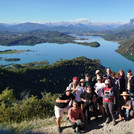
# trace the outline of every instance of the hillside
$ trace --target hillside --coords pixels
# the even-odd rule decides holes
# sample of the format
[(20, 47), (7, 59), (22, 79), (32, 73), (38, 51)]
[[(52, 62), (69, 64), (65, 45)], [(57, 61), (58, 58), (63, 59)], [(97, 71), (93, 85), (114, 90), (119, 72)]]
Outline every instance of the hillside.
[(23, 92), (28, 92), (31, 94), (40, 96), (40, 93), (43, 92), (59, 93), (63, 92), (68, 85), (71, 81), (74, 76), (78, 76), (80, 78), (84, 78), (84, 74), (87, 73), (88, 73), (93, 76), (96, 69), (100, 69), (103, 74), (105, 68), (102, 66), (100, 64), (98, 60), (91, 60), (84, 57), (79, 57), (81, 58), (76, 58), (71, 60), (59, 61), (51, 65), (48, 65), (47, 62), (36, 63), (32, 63), (21, 65), (13, 65), (13, 67), (9, 67), (5, 69), (0, 68), (0, 87), (1, 91), (7, 87), (8, 87), (15, 90), (15, 94), (17, 94), (17, 98)]
[(134, 30), (121, 30), (119, 31), (114, 31), (108, 32), (101, 36), (104, 38), (104, 39), (112, 41), (117, 41), (121, 44), (120, 45), (119, 47), (116, 51), (126, 57), (127, 55), (127, 58), (131, 60), (134, 59), (133, 55), (134, 57)]
[(51, 31), (35, 30), (37, 31), (27, 32), (22, 33), (12, 32), (14, 33), (8, 32), (0, 32), (0, 45), (6, 45), (4, 46), (15, 45), (34, 45), (36, 44), (49, 42), (50, 43), (64, 43), (73, 42), (75, 38), (75, 37), (70, 36), (63, 33), (62, 33), (55, 31)]

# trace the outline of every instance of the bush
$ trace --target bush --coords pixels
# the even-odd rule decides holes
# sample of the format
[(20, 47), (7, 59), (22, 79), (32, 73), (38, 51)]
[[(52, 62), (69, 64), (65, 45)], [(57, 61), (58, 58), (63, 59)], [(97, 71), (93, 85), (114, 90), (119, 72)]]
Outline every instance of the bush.
[(13, 91), (12, 89), (5, 89), (0, 96), (0, 122), (20, 122), (25, 120), (29, 120), (37, 118), (41, 118), (49, 117), (54, 115), (54, 107), (55, 101), (58, 96), (58, 94), (53, 95), (50, 93), (42, 94), (42, 98), (37, 98), (37, 96), (32, 96), (28, 98), (21, 100), (17, 100), (14, 98)]

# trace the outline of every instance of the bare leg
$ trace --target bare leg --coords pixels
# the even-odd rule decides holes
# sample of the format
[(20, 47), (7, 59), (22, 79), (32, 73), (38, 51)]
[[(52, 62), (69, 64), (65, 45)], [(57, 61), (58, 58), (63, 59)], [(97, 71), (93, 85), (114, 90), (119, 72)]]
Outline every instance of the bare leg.
[(56, 119), (57, 126), (60, 127), (61, 117), (60, 117)]

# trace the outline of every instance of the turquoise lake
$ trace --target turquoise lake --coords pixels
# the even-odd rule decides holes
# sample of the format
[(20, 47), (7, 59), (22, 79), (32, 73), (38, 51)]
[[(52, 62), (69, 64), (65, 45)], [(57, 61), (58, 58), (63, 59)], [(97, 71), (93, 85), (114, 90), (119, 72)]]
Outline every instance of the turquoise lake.
[[(44, 60), (48, 60), (50, 64), (51, 64), (61, 59), (72, 59), (76, 57), (84, 56), (90, 59), (99, 59), (102, 65), (106, 67), (110, 67), (113, 71), (117, 72), (121, 69), (122, 69), (126, 72), (128, 69), (132, 69), (132, 70), (134, 74), (134, 62), (131, 61), (125, 58), (121, 55), (115, 52), (119, 45), (117, 42), (107, 41), (102, 38), (103, 37), (97, 36), (78, 36), (76, 37), (84, 38), (88, 38), (88, 40), (84, 40), (84, 42), (91, 42), (95, 41), (99, 42), (101, 46), (97, 48), (93, 48), (88, 46), (79, 45), (71, 43), (61, 44), (52, 43), (48, 43), (38, 44), (34, 46), (19, 46), (21, 45), (15, 46), (0, 46), (0, 51), (3, 51), (8, 49), (15, 50), (31, 50), (31, 52), (26, 52), (14, 54), (1, 54), (0, 56), (2, 59), (0, 62), (1, 65), (5, 65), (13, 63), (16, 64), (22, 64), (32, 62), (39, 62)], [(12, 62), (5, 61), (3, 60), (7, 58), (19, 58), (22, 60), (18, 61)]]

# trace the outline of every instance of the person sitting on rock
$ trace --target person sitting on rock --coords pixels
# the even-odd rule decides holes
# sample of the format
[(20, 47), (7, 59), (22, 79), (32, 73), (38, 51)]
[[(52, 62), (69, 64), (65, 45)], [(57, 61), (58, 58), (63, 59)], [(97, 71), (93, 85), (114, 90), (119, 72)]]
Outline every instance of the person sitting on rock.
[(59, 96), (56, 100), (56, 103), (54, 108), (55, 110), (55, 115), (57, 119), (56, 118), (56, 122), (58, 127), (58, 132), (61, 132), (62, 131), (60, 125), (61, 120), (63, 113), (64, 112), (68, 112), (68, 111), (71, 107), (69, 105), (70, 100), (74, 100), (75, 98), (75, 96), (71, 93), (72, 91), (73, 90), (69, 87), (67, 87), (64, 93)]
[(75, 130), (77, 126), (79, 130), (83, 130), (85, 125), (84, 120), (84, 116), (83, 112), (79, 106), (78, 108), (78, 104), (77, 101), (73, 101), (73, 107), (69, 109), (68, 114), (69, 119), (72, 125), (72, 128)]
[(121, 108), (120, 113), (121, 111), (121, 116), (124, 117), (125, 122), (126, 121), (128, 121), (130, 117), (130, 113), (131, 107), (132, 109), (130, 96), (125, 90), (122, 94), (120, 94), (123, 98), (122, 97), (123, 100), (121, 102), (121, 107), (120, 105)]

